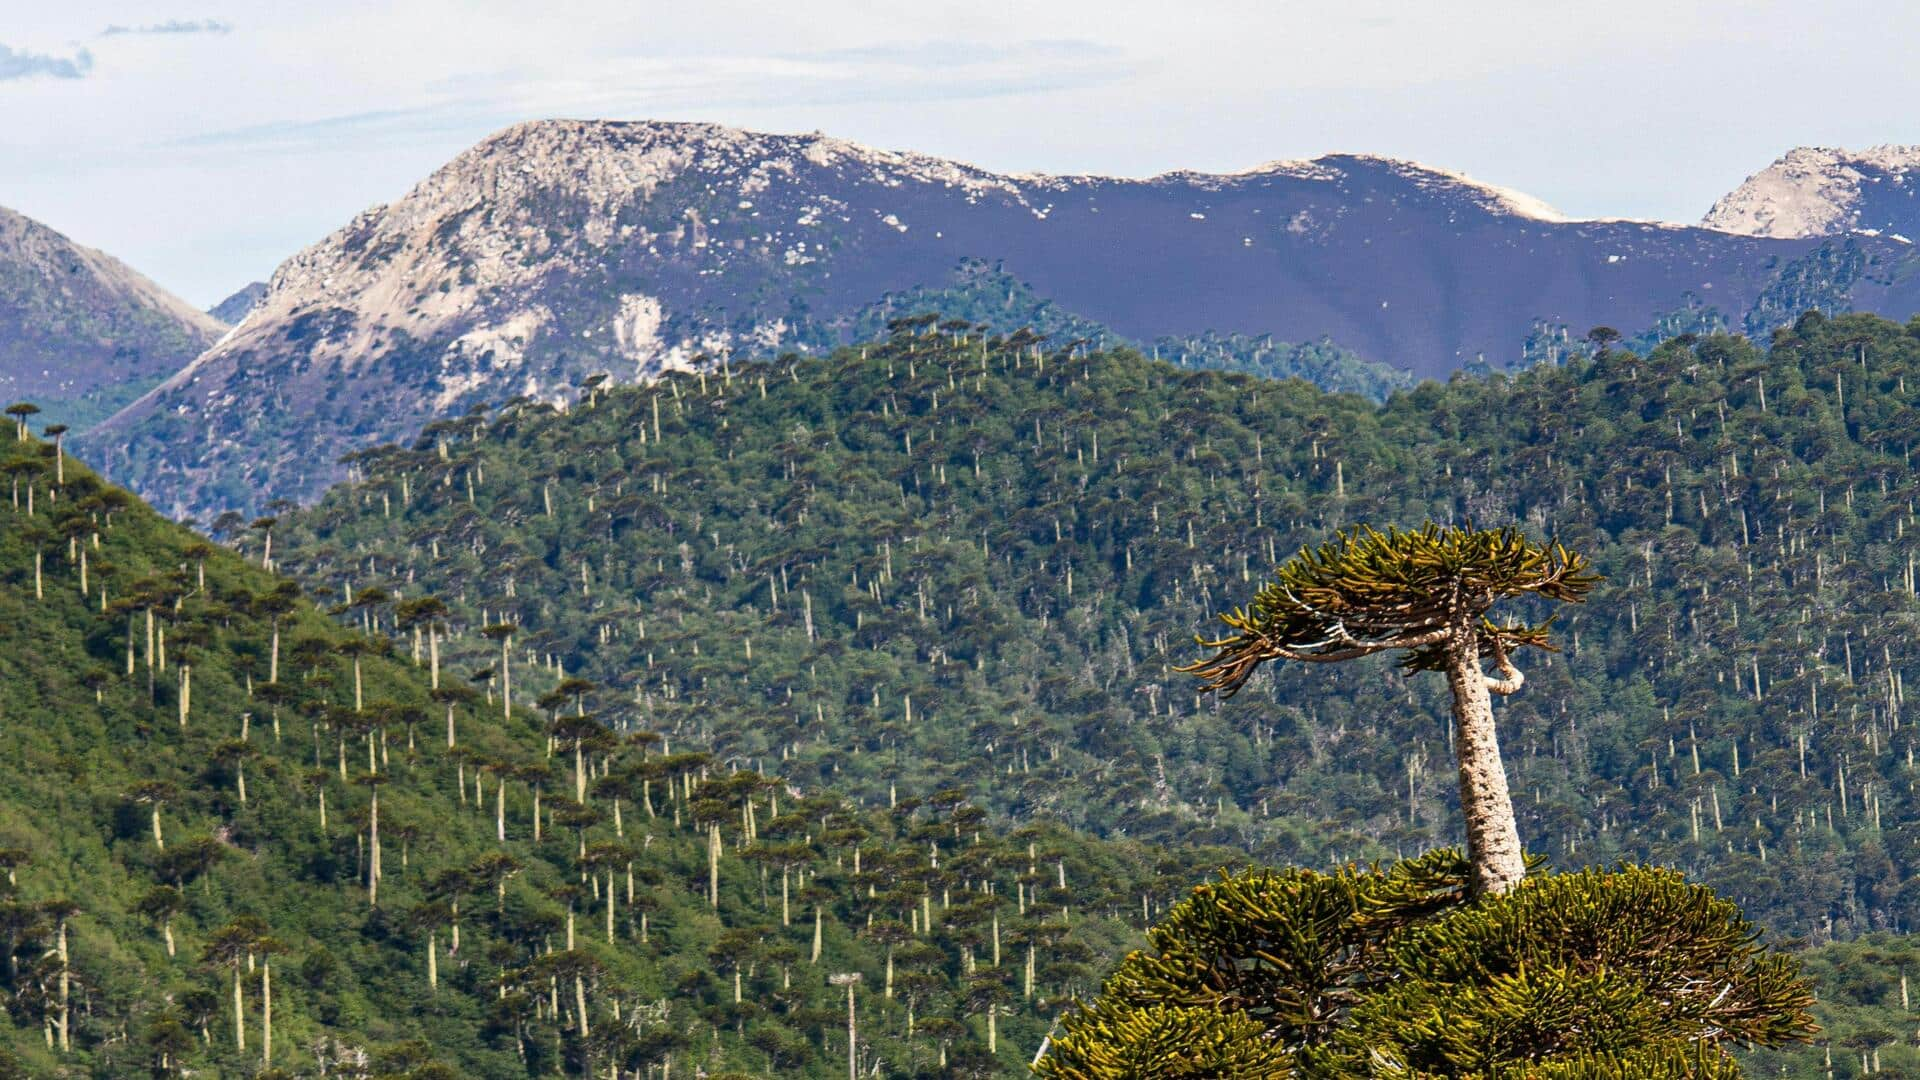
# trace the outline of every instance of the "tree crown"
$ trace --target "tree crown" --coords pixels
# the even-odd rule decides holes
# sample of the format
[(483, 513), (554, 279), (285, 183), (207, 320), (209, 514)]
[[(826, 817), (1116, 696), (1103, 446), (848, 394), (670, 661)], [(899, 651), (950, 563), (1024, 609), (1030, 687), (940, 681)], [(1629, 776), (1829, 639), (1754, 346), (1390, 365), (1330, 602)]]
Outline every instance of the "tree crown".
[(1581, 602), (1599, 580), (1584, 557), (1555, 542), (1535, 543), (1517, 528), (1479, 529), (1428, 523), (1417, 530), (1355, 526), (1316, 548), (1306, 547), (1275, 570), (1275, 577), (1258, 591), (1250, 608), (1237, 608), (1218, 617), (1235, 633), (1216, 639), (1197, 639), (1216, 654), (1177, 670), (1200, 676), (1209, 688), (1231, 696), (1268, 659), (1337, 662), (1385, 650), (1406, 650), (1400, 664), (1407, 672), (1442, 669), (1447, 645), (1460, 625), (1474, 626), (1480, 655), (1499, 657), (1523, 645), (1552, 650), (1548, 634), (1551, 622), (1495, 624), (1485, 614), (1500, 600), (1531, 595), (1563, 602)]

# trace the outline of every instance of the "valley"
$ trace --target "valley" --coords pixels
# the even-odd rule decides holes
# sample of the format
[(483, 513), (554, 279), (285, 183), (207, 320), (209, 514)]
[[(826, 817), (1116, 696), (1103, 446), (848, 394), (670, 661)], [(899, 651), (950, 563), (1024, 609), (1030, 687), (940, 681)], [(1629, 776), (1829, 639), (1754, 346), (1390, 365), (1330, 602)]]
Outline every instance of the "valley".
[(1920, 1076), (1912, 933), (1920, 916), (1920, 777), (1904, 675), (1920, 671), (1920, 482), (1920, 291), (1913, 147), (1796, 147), (1718, 200), (1698, 224), (1571, 216), (1523, 193), (1399, 157), (1345, 153), (1140, 177), (995, 171), (932, 155), (702, 122), (539, 120), (504, 127), (201, 312), (116, 259), (0, 209), (0, 483), (0, 741), (12, 765), (0, 790), (0, 1077), (811, 1078), (1706, 1080)]

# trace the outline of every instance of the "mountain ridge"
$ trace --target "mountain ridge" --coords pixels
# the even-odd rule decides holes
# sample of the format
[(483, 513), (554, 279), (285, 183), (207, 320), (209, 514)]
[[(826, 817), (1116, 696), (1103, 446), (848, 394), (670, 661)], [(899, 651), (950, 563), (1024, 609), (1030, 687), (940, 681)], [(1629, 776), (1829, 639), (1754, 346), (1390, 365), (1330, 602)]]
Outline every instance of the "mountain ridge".
[(213, 345), (226, 330), (226, 325), (177, 297), (111, 255), (76, 242), (49, 226), (0, 206), (0, 395), (12, 400), (32, 399), (56, 419), (78, 426), (112, 412)]
[(830, 136), (765, 134), (708, 124), (540, 120), (512, 126), (465, 150), (393, 202), (374, 207), (281, 265), (243, 325), (79, 445), (116, 476), (176, 515), (312, 497), (341, 474), (338, 457), (479, 405), (525, 396), (560, 403), (591, 373), (629, 382), (710, 362), (846, 344), (859, 315), (885, 295), (937, 285), (968, 259), (998, 263), (1039, 296), (1130, 341), (1241, 335), (1293, 342), (1329, 340), (1365, 359), (1436, 379), (1464, 366), (1522, 364), (1530, 336), (1578, 337), (1596, 323), (1637, 331), (1692, 307), (1761, 336), (1805, 307), (1920, 308), (1920, 256), (1893, 240), (1859, 235), (1840, 259), (1818, 239), (1768, 239), (1664, 223), (1569, 219), (1534, 199), (1434, 167), (1365, 154), (1270, 162), (1239, 173), (1168, 173), (1145, 179), (1000, 174), (920, 153), (874, 149)]

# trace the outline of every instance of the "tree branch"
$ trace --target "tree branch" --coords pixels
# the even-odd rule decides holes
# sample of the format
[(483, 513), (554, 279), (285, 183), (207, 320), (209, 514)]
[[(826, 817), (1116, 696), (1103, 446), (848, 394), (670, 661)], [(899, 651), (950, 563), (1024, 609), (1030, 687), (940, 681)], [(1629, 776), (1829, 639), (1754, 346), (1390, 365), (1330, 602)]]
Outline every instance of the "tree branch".
[(1524, 674), (1512, 663), (1503, 641), (1496, 637), (1491, 645), (1493, 661), (1503, 677), (1498, 679), (1482, 676), (1489, 693), (1505, 696), (1517, 692), (1524, 684)]

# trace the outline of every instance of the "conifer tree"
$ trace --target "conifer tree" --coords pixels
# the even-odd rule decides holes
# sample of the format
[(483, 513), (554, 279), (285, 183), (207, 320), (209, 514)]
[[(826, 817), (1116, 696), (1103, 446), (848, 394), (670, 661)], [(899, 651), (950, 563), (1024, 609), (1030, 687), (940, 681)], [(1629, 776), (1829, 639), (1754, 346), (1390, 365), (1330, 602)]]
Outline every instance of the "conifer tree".
[[(1343, 662), (1387, 650), (1400, 650), (1405, 672), (1445, 671), (1452, 693), (1460, 795), (1476, 892), (1493, 895), (1510, 889), (1524, 877), (1525, 863), (1499, 749), (1489, 694), (1515, 694), (1525, 681), (1511, 654), (1525, 646), (1551, 650), (1550, 619), (1537, 624), (1492, 622), (1487, 613), (1500, 601), (1529, 596), (1579, 603), (1598, 581), (1583, 557), (1555, 543), (1536, 545), (1515, 528), (1481, 530), (1430, 523), (1418, 530), (1355, 528), (1316, 548), (1303, 548), (1257, 593), (1253, 605), (1218, 616), (1235, 634), (1200, 642), (1215, 655), (1180, 669), (1204, 679), (1206, 689), (1231, 697), (1267, 661), (1281, 659), (1315, 663)], [(1490, 658), (1500, 675), (1488, 676), (1481, 665)]]

